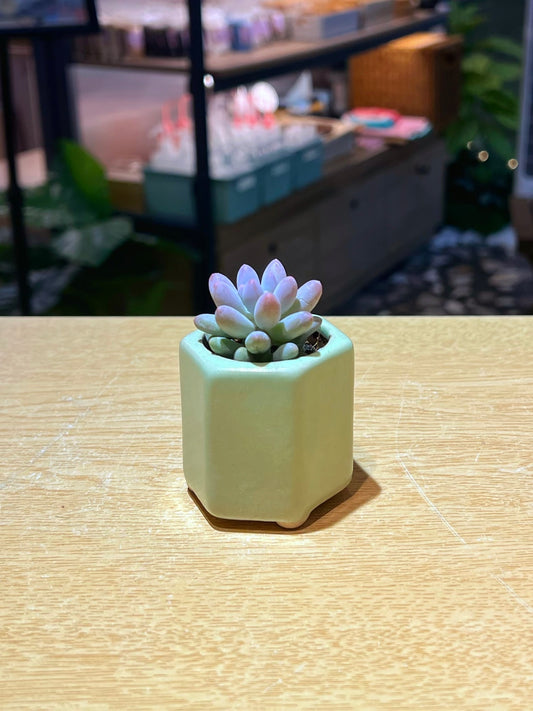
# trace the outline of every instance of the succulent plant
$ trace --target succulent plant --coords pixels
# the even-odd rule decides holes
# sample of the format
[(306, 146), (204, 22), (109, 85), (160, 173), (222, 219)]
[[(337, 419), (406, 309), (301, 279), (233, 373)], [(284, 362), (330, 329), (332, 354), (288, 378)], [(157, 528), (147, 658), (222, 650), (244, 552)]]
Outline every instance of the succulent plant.
[(248, 265), (242, 265), (237, 274), (236, 286), (226, 277), (219, 273), (212, 274), (209, 280), (209, 291), (217, 308), (214, 314), (200, 314), (194, 320), (196, 327), (205, 333), (210, 348), (215, 354), (241, 361), (263, 362), (293, 359), (303, 354), (303, 346), (307, 337), (320, 327), (321, 319), (311, 313), (322, 295), (322, 284), (316, 280), (310, 280), (299, 288), (295, 279), (287, 275), (284, 267), (277, 258), (269, 263), (260, 279), (256, 271)]

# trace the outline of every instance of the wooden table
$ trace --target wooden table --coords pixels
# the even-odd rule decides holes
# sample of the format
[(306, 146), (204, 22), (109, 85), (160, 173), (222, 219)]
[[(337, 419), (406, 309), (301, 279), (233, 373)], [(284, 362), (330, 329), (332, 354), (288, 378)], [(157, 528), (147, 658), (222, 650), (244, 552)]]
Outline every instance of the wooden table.
[(0, 709), (424, 709), (532, 709), (533, 679), (533, 318), (471, 318), (334, 318), (356, 343), (354, 478), (347, 490), (319, 509), (303, 529), (289, 533), (272, 525), (226, 523), (207, 518), (188, 494), (182, 474), (178, 364), (178, 341), (192, 327), (191, 319), (4, 319), (0, 324), (0, 573)]

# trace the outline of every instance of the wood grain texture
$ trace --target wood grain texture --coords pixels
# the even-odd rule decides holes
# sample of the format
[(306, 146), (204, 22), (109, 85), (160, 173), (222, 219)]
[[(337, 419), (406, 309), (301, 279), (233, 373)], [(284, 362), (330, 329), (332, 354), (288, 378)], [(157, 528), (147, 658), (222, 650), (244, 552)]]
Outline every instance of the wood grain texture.
[(186, 491), (182, 473), (178, 365), (178, 340), (192, 328), (192, 319), (5, 319), (0, 322), (0, 709), (424, 709), (527, 709), (533, 697), (533, 318), (471, 318), (345, 318), (332, 320), (353, 338), (356, 348), (354, 478), (348, 490), (320, 508), (301, 531), (288, 532), (271, 525), (228, 524), (205, 517)]

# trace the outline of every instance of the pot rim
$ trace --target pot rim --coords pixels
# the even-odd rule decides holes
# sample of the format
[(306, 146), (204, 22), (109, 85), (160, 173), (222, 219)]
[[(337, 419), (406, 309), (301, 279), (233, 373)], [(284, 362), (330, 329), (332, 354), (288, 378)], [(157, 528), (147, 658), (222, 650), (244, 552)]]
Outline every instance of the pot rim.
[(353, 349), (352, 341), (338, 328), (322, 317), (322, 322), (318, 331), (329, 340), (323, 347), (311, 354), (304, 355), (294, 359), (281, 361), (270, 361), (262, 363), (236, 361), (214, 353), (207, 348), (203, 342), (204, 332), (197, 330), (190, 333), (181, 341), (180, 347), (189, 347), (205, 367), (226, 371), (253, 372), (268, 372), (289, 373), (295, 370), (304, 370), (314, 367), (320, 362), (335, 356), (349, 347)]

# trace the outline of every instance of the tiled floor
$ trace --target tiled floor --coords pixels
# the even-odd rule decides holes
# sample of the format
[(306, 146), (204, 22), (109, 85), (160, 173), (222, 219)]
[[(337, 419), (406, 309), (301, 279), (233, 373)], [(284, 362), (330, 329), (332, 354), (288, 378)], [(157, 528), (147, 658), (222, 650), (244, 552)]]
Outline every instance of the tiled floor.
[(473, 232), (461, 233), (451, 228), (445, 228), (427, 245), (386, 276), (376, 280), (342, 306), (337, 312), (348, 315), (411, 315), (524, 314), (533, 313), (533, 268), (530, 262), (517, 251), (516, 238), (512, 229), (508, 228), (485, 239)]

